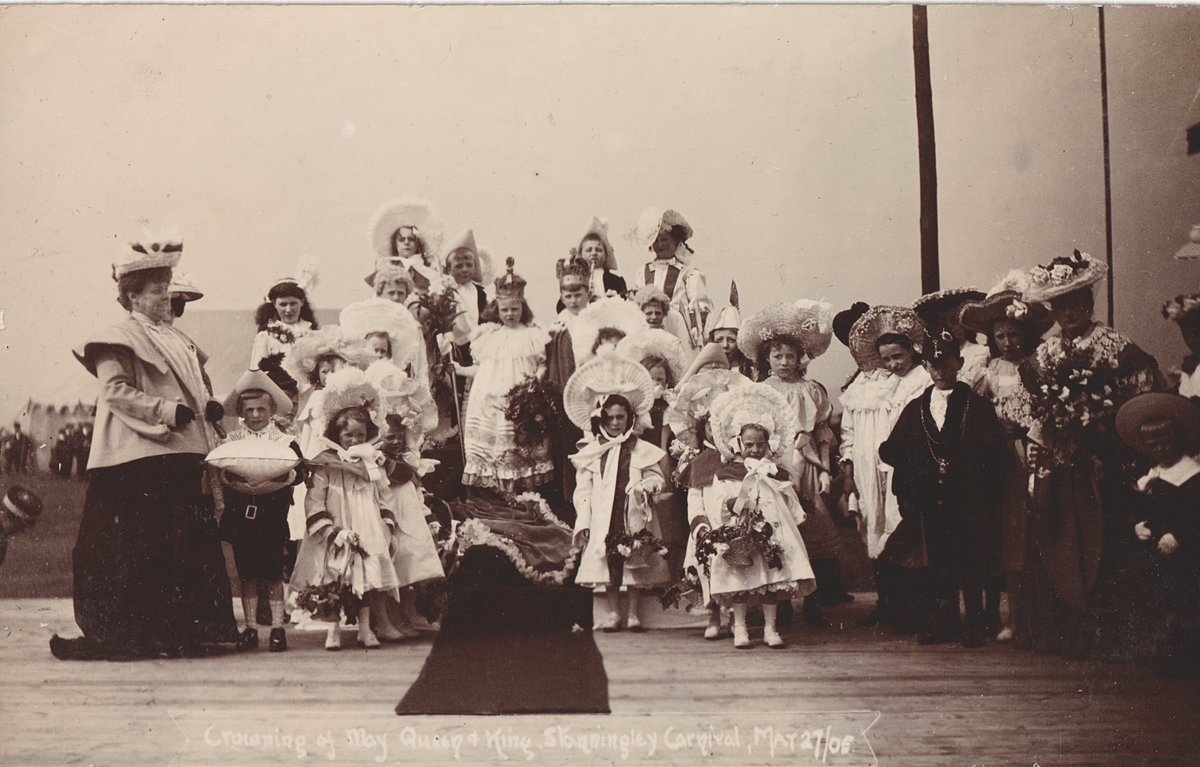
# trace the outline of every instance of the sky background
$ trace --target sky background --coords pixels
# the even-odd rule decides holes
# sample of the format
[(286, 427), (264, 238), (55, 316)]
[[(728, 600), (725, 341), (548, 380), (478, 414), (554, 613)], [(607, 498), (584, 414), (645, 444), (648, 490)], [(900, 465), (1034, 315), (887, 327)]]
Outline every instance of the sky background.
[[(28, 398), (68, 401), (95, 389), (68, 351), (97, 325), (121, 318), (108, 265), (142, 220), (176, 222), (186, 241), (182, 268), (208, 293), (199, 308), (251, 310), (303, 252), (318, 257), (322, 275), (312, 303), (332, 310), (369, 294), (361, 279), (370, 269), (369, 223), (382, 202), (404, 194), (429, 199), (440, 212), (449, 236), (467, 226), (498, 261), (514, 256), (538, 318), (550, 321), (555, 294), (553, 263), (576, 243), (593, 214), (607, 219), (621, 269), (628, 278), (646, 259), (624, 237), (646, 205), (675, 207), (694, 225), (696, 257), (719, 304), (736, 276), (745, 313), (775, 301), (826, 297), (840, 310), (854, 300), (907, 304), (919, 295), (917, 177), (910, 11), (909, 7), (101, 7), (6, 7), (0, 17), (0, 303), (7, 329), (0, 332), (0, 418), (17, 414)], [(930, 35), (938, 152), (943, 285), (991, 285), (1011, 267), (1027, 267), (1079, 247), (1103, 258), (1105, 244), (1096, 9), (931, 8)], [(1184, 347), (1156, 313), (1163, 297), (1200, 288), (1200, 267), (1168, 258), (1200, 216), (1200, 158), (1183, 157), (1183, 129), (1200, 116), (1192, 101), (1200, 82), (1200, 9), (1109, 9), (1118, 325), (1173, 365)], [(836, 344), (811, 372), (835, 391), (852, 368), (848, 353)], [(227, 343), (249, 346), (253, 328)]]

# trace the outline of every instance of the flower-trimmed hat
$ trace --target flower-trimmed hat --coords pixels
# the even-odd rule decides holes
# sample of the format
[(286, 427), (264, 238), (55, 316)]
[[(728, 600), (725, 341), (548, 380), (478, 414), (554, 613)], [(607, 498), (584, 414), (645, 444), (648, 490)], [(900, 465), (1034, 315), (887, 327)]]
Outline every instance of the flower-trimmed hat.
[(171, 294), (180, 296), (185, 302), (190, 302), (198, 300), (204, 296), (203, 292), (199, 290), (194, 281), (188, 274), (178, 271), (173, 271), (172, 280), (168, 289)]
[(965, 302), (983, 300), (987, 295), (976, 287), (959, 287), (936, 291), (923, 295), (912, 304), (912, 308), (927, 325), (931, 327), (935, 324), (938, 316), (945, 310), (961, 306)]
[(960, 310), (960, 323), (968, 330), (986, 334), (990, 334), (992, 324), (998, 319), (1008, 319), (1028, 327), (1040, 336), (1050, 329), (1054, 321), (1048, 310), (1041, 303), (1027, 303), (1021, 300), (1019, 291), (1005, 290), (989, 296), (980, 301), (969, 301), (963, 304)]
[(1162, 305), (1162, 316), (1177, 323), (1196, 316), (1200, 309), (1200, 293), (1180, 294)]
[(620, 331), (625, 337), (648, 327), (644, 316), (636, 304), (616, 296), (609, 296), (593, 301), (578, 314), (571, 327), (572, 342), (577, 367), (593, 356), (592, 349), (602, 329), (610, 328)]
[(286, 393), (264, 372), (258, 369), (249, 369), (244, 371), (224, 400), (223, 407), (228, 413), (237, 413), (240, 396), (249, 391), (260, 391), (269, 396), (274, 402), (276, 414), (282, 415), (291, 411), (293, 407), (293, 403)]
[(751, 385), (751, 381), (736, 370), (721, 369), (717, 370), (704, 370), (688, 378), (679, 386), (675, 400), (666, 410), (666, 422), (679, 440), (696, 448), (700, 447), (702, 436), (697, 431), (700, 420), (710, 414), (713, 403), (719, 396), (730, 390)]
[(618, 343), (616, 352), (639, 362), (649, 357), (663, 358), (669, 368), (672, 380), (679, 383), (687, 368), (686, 358), (681, 340), (671, 332), (658, 328), (646, 328), (628, 335)]
[(381, 426), (383, 418), (379, 411), (380, 398), (378, 390), (367, 378), (365, 372), (358, 368), (347, 366), (328, 374), (323, 397), (315, 414), (320, 421), (327, 424), (339, 413), (350, 408), (361, 408), (367, 412), (376, 426)]
[(410, 311), (401, 304), (377, 297), (348, 304), (339, 315), (339, 324), (343, 336), (350, 340), (363, 339), (371, 332), (385, 332), (388, 336), (391, 348), (391, 359), (401, 364), (406, 364), (424, 352), (422, 328)]
[(1145, 443), (1145, 427), (1171, 423), (1182, 442), (1185, 455), (1195, 455), (1200, 449), (1200, 405), (1188, 398), (1177, 394), (1149, 392), (1137, 395), (1126, 402), (1117, 412), (1116, 427), (1121, 440), (1132, 449), (1144, 455), (1148, 453)]
[(709, 340), (715, 330), (732, 330), (736, 332), (740, 329), (742, 322), (740, 314), (739, 299), (736, 283), (732, 280), (730, 286), (729, 305), (710, 315), (704, 329), (704, 337)]
[(1057, 257), (1048, 264), (1033, 267), (1028, 274), (1028, 284), (1023, 293), (1022, 299), (1027, 302), (1044, 302), (1089, 286), (1103, 279), (1107, 273), (1107, 265), (1089, 255), (1075, 249), (1071, 257)]
[(773, 453), (777, 454), (785, 447), (792, 444), (799, 430), (799, 426), (795, 409), (789, 408), (783, 395), (767, 384), (756, 383), (726, 390), (712, 402), (710, 410), (710, 423), (718, 450), (726, 460), (732, 458), (735, 452), (736, 441), (743, 427), (749, 424), (756, 424), (768, 430), (769, 444)]
[(143, 224), (140, 238), (127, 244), (119, 249), (112, 265), (112, 271), (114, 282), (132, 272), (156, 268), (174, 268), (182, 258), (183, 244), (182, 240), (174, 231), (165, 230), (157, 235), (153, 234)]
[(850, 330), (856, 321), (863, 316), (870, 307), (867, 303), (859, 301), (854, 303), (849, 308), (837, 313), (832, 319), (832, 330), (834, 335), (843, 345), (848, 347)]
[(43, 510), (43, 503), (39, 496), (29, 489), (22, 485), (14, 484), (7, 491), (0, 506), (0, 515), (7, 518), (0, 528), (6, 532), (15, 532), (35, 525)]
[(649, 412), (654, 400), (654, 384), (648, 372), (638, 362), (614, 352), (603, 352), (578, 367), (566, 383), (563, 390), (564, 409), (570, 421), (586, 433), (590, 433), (592, 417), (604, 399), (613, 394), (618, 394), (626, 398), (634, 409), (634, 421), (641, 421)]
[(363, 338), (346, 337), (339, 326), (329, 325), (298, 337), (293, 345), (286, 353), (281, 364), (282, 369), (297, 382), (308, 381), (320, 357), (327, 355), (335, 355), (353, 366), (364, 369), (377, 358)]
[[(606, 221), (598, 217), (593, 216), (591, 223), (580, 238), (579, 242), (593, 236), (599, 239), (605, 250), (605, 258), (601, 268), (610, 271), (616, 271), (618, 268), (614, 250), (608, 235), (608, 225)], [(573, 247), (571, 251), (572, 255), (581, 256), (577, 251), (577, 247)]]
[(909, 339), (917, 350), (921, 349), (926, 339), (926, 328), (919, 316), (910, 308), (898, 306), (881, 305), (869, 308), (851, 328), (849, 336), (849, 347), (852, 355), (860, 370), (868, 372), (882, 367), (882, 362), (876, 344), (880, 336), (892, 333), (902, 335)]
[[(365, 373), (367, 381), (375, 387), (379, 395), (378, 406), (381, 415), (379, 422), (383, 422), (385, 416), (394, 414), (399, 416), (402, 423), (412, 436), (419, 438), (435, 429), (438, 423), (438, 411), (427, 385), (422, 381), (412, 378), (391, 360), (377, 360), (368, 367)], [(419, 441), (410, 441), (410, 444), (419, 444)]]
[(753, 315), (743, 323), (738, 335), (738, 347), (749, 360), (757, 360), (760, 348), (764, 343), (780, 337), (794, 337), (804, 346), (803, 352), (812, 360), (828, 350), (832, 334), (832, 308), (829, 303), (801, 299), (793, 303), (779, 303), (768, 306)]
[(436, 264), (440, 265), (441, 247), (443, 236), (443, 225), (430, 204), (422, 200), (406, 197), (390, 201), (381, 206), (372, 221), (370, 229), (370, 239), (372, 247), (380, 259), (393, 259), (392, 246), (396, 232), (403, 228), (412, 228), (423, 247), (424, 254)]

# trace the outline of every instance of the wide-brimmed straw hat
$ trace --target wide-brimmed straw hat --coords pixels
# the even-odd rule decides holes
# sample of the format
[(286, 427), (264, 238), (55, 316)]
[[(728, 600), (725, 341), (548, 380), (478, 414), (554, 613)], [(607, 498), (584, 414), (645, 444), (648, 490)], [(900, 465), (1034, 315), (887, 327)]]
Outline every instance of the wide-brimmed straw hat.
[(327, 325), (309, 333), (299, 336), (284, 356), (281, 366), (285, 372), (300, 384), (310, 379), (310, 375), (315, 368), (318, 360), (323, 356), (333, 354), (353, 366), (364, 369), (377, 358), (363, 337), (348, 337), (338, 325)]
[(825, 302), (801, 299), (793, 303), (780, 303), (769, 305), (750, 317), (743, 323), (738, 335), (738, 347), (749, 360), (757, 360), (761, 345), (779, 337), (793, 337), (802, 344), (804, 353), (812, 360), (827, 352), (832, 336), (832, 306)]
[(919, 352), (926, 340), (926, 328), (924, 323), (915, 311), (906, 307), (883, 305), (869, 308), (851, 327), (849, 338), (849, 347), (852, 355), (860, 370), (868, 372), (882, 367), (882, 362), (876, 344), (880, 336), (891, 333), (902, 335), (908, 338)]
[(182, 298), (185, 302), (191, 302), (201, 298), (205, 295), (196, 285), (193, 279), (188, 274), (178, 271), (173, 271), (171, 283), (168, 290), (173, 295), (177, 295)]
[(634, 409), (634, 421), (639, 420), (648, 414), (654, 400), (654, 384), (648, 372), (638, 362), (614, 352), (604, 352), (581, 365), (567, 381), (563, 390), (564, 409), (569, 419), (586, 434), (591, 432), (591, 417), (606, 397), (612, 394), (618, 394), (626, 398)]
[(173, 230), (165, 229), (157, 234), (152, 233), (146, 226), (142, 225), (139, 237), (120, 247), (112, 265), (113, 280), (117, 280), (132, 272), (156, 268), (174, 268), (182, 258), (183, 241)]
[(231, 414), (236, 413), (239, 397), (247, 391), (260, 391), (270, 396), (275, 405), (275, 414), (284, 415), (293, 409), (293, 403), (286, 393), (264, 372), (258, 369), (249, 369), (243, 372), (223, 402), (224, 409)]
[(724, 369), (702, 370), (687, 379), (679, 386), (674, 400), (667, 409), (665, 420), (677, 438), (694, 447), (699, 448), (704, 436), (697, 433), (698, 424), (703, 417), (710, 414), (713, 402), (721, 395), (729, 390), (751, 385), (751, 381), (736, 370)]
[(571, 336), (576, 364), (580, 365), (592, 356), (592, 348), (602, 329), (611, 328), (621, 331), (626, 337), (648, 327), (644, 315), (635, 303), (616, 296), (607, 296), (592, 302), (579, 313), (571, 324)]
[(1049, 330), (1054, 321), (1048, 310), (1041, 303), (1029, 303), (1021, 300), (1020, 293), (1014, 290), (1006, 290), (987, 297), (979, 301), (969, 301), (963, 304), (960, 310), (960, 325), (969, 330), (990, 335), (992, 325), (996, 320), (1005, 319), (1016, 322), (1033, 330), (1040, 336)]
[(695, 232), (679, 211), (657, 207), (649, 207), (644, 209), (640, 215), (636, 226), (629, 234), (629, 238), (640, 252), (644, 253), (649, 250), (661, 231), (670, 231), (677, 227), (681, 229), (682, 238), (674, 256), (686, 261), (692, 250), (684, 244)]
[(1107, 273), (1107, 265), (1085, 253), (1075, 249), (1071, 257), (1057, 257), (1048, 264), (1035, 266), (1028, 272), (1028, 283), (1021, 298), (1027, 302), (1043, 302), (1090, 286), (1103, 279)]
[(364, 339), (368, 333), (383, 332), (388, 335), (391, 347), (391, 359), (400, 364), (407, 364), (424, 353), (422, 327), (404, 305), (381, 298), (371, 298), (347, 305), (339, 314), (339, 325), (344, 336), (350, 339)]
[(718, 396), (711, 404), (710, 421), (717, 447), (722, 456), (728, 460), (734, 453), (734, 440), (746, 424), (757, 424), (769, 430), (769, 442), (772, 452), (778, 455), (781, 450), (791, 444), (799, 430), (798, 420), (795, 408), (789, 408), (783, 395), (767, 384), (756, 383), (730, 389)]

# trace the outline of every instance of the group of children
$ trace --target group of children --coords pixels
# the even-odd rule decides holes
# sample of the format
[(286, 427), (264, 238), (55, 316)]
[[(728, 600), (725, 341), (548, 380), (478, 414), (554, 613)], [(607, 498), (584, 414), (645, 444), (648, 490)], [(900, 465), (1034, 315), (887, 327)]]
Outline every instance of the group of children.
[[(762, 612), (764, 645), (782, 647), (778, 623), (802, 596), (806, 623), (823, 624), (822, 607), (848, 602), (840, 572), (841, 537), (831, 507), (859, 518), (880, 599), (863, 625), (889, 625), (928, 644), (960, 640), (967, 648), (1012, 635), (1019, 610), (1013, 586), (1028, 548), (1030, 450), (1039, 430), (1022, 367), (1056, 317), (1012, 279), (988, 293), (960, 288), (929, 294), (910, 307), (857, 304), (835, 316), (829, 304), (807, 300), (771, 305), (742, 321), (734, 288), (728, 306), (714, 312), (700, 271), (689, 263), (691, 228), (677, 211), (656, 211), (640, 228), (652, 258), (627, 292), (602, 221), (594, 220), (571, 255), (557, 263), (561, 309), (546, 331), (535, 323), (512, 258), (490, 292), (483, 287), (490, 260), (467, 231), (439, 260), (440, 233), (429, 207), (407, 200), (382, 211), (373, 233), (380, 258), (368, 279), (377, 296), (344, 311), (339, 328), (316, 328), (302, 280), (283, 280), (270, 289), (249, 372), (230, 398), (244, 425), (229, 438), (287, 441), (308, 468), (278, 479), (268, 494), (254, 494), (228, 476), (223, 530), (234, 545), (247, 620), (244, 645), (255, 646), (257, 598), (271, 602), (271, 650), (284, 649), (282, 575), (290, 569), (293, 593), (343, 577), (358, 598), (358, 640), (368, 648), (412, 633), (390, 616), (412, 617), (412, 586), (443, 576), (421, 485), (430, 463), (419, 457), (426, 434), (462, 439), (462, 465), (454, 468), (469, 493), (541, 492), (575, 532), (578, 584), (606, 591), (609, 609), (595, 624), (602, 631), (643, 630), (644, 592), (686, 591), (710, 611), (706, 639), (722, 638), (731, 614), (734, 646), (749, 648), (748, 611)], [(511, 398), (530, 381), (549, 381), (546, 417), (559, 407), (570, 420), (530, 441), (512, 417)], [(834, 335), (848, 347), (859, 369), (842, 390), (840, 425), (825, 387), (807, 377), (808, 363), (826, 352)], [(1154, 510), (1136, 534), (1157, 539), (1161, 557), (1188, 546), (1190, 522)], [(442, 358), (449, 358), (453, 412), (433, 397)], [(291, 538), (300, 539), (297, 552), (262, 544), (283, 537), (293, 503)], [(1155, 476), (1181, 488), (1197, 474), (1175, 469)], [(452, 325), (439, 321), (438, 296), (453, 303)], [(1008, 621), (1002, 620), (1000, 593), (1007, 586), (1011, 598)], [(290, 435), (273, 424), (290, 409)], [(325, 647), (340, 646), (335, 623)]]

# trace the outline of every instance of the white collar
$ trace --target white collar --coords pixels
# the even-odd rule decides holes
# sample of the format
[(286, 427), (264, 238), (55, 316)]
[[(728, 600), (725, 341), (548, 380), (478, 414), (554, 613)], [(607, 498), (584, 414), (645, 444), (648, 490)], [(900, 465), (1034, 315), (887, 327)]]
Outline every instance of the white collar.
[(953, 388), (944, 390), (933, 386), (931, 393), (931, 399), (935, 397), (943, 400), (947, 400), (953, 392)]
[(164, 323), (160, 323), (153, 320), (146, 315), (135, 310), (131, 310), (131, 317), (136, 320), (144, 324), (156, 327), (161, 327)]
[(1200, 473), (1200, 462), (1190, 456), (1184, 456), (1172, 466), (1166, 467), (1156, 466), (1137, 482), (1138, 490), (1144, 491), (1153, 480), (1160, 479), (1178, 488)]

